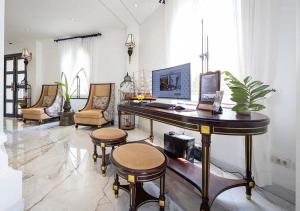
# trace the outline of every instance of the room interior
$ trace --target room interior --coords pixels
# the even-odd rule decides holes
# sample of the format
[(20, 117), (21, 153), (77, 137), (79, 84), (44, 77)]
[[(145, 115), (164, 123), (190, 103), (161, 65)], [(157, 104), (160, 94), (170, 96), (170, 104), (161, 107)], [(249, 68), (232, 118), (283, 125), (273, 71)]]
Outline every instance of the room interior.
[(4, 85), (0, 87), (0, 204), (0, 211), (39, 210), (163, 210), (181, 211), (208, 210), (299, 210), (299, 176), (297, 172), (299, 164), (298, 130), (299, 78), (299, 17), (298, 10), (300, 4), (293, 0), (91, 0), (37, 1), (0, 0), (0, 79)]

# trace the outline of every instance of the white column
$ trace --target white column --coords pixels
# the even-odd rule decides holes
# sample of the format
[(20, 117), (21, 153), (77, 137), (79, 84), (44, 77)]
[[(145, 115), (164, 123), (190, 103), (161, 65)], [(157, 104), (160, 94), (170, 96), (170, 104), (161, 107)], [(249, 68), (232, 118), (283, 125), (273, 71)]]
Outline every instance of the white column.
[[(17, 171), (8, 166), (8, 157), (5, 148), (4, 144), (6, 141), (6, 136), (3, 130), (3, 86), (0, 86), (0, 211), (20, 211), (24, 209), (24, 205), (22, 197), (22, 171)], [(3, 63), (4, 59), (4, 15), (5, 10), (4, 4), (4, 0), (0, 0), (0, 85), (3, 81), (4, 70), (3, 72), (4, 67)]]

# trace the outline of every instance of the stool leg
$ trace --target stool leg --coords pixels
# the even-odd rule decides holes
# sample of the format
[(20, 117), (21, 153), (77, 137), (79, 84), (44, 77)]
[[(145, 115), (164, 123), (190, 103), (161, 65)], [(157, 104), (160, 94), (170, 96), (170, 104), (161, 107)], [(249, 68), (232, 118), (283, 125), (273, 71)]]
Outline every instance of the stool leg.
[(94, 148), (93, 159), (96, 164), (97, 160), (97, 156), (98, 158), (97, 150), (97, 146), (98, 145), (94, 144)]
[(130, 186), (130, 207), (129, 211), (136, 211), (136, 183), (132, 183), (132, 181), (129, 186)]
[(105, 150), (105, 146), (103, 146), (101, 147), (102, 151), (102, 157), (101, 155), (102, 159), (102, 163), (101, 167), (102, 175), (105, 176), (107, 175), (105, 175), (106, 173), (106, 166), (107, 168), (106, 163), (106, 157)]
[(119, 182), (119, 177), (117, 173), (115, 173), (114, 176), (114, 180), (113, 189), (115, 194), (115, 198), (118, 198), (119, 190), (120, 183)]
[(160, 176), (160, 192), (159, 201), (160, 211), (164, 211), (165, 209), (165, 176), (164, 174), (161, 178)]

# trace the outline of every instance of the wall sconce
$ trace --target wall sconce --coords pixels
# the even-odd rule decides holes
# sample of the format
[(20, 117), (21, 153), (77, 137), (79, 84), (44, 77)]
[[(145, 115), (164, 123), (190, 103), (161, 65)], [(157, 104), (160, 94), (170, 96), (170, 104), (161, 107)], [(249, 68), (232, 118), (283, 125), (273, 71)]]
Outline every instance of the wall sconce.
[(32, 59), (32, 53), (29, 52), (28, 49), (24, 48), (22, 51), (22, 56), (20, 57), (24, 59), (25, 66), (27, 66), (29, 61), (33, 60)]
[(159, 3), (165, 4), (165, 0), (159, 0)]
[(128, 34), (128, 37), (126, 42), (125, 45), (126, 46), (128, 47), (129, 63), (131, 63), (131, 56), (133, 52), (133, 47), (134, 49), (135, 45), (133, 34)]

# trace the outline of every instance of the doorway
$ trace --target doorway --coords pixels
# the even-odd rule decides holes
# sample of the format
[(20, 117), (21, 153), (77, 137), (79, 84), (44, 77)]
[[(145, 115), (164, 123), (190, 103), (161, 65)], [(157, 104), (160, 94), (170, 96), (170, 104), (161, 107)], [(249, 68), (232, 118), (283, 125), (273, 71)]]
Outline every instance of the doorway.
[(24, 60), (21, 53), (17, 53), (19, 54), (13, 54), (5, 55), (4, 58), (4, 116), (7, 117), (20, 117), (21, 113), (21, 109), (20, 104), (24, 101), (23, 96), (24, 98), (25, 88), (26, 88), (21, 82), (25, 79), (27, 82), (27, 73), (26, 66), (24, 62)]

